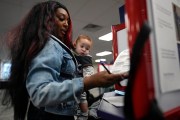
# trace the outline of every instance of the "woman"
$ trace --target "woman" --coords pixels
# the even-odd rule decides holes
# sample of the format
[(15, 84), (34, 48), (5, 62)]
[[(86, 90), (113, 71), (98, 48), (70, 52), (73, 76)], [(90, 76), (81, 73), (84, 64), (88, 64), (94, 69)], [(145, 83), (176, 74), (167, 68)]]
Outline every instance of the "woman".
[[(7, 89), (4, 99), (4, 103), (9, 104), (11, 99), (14, 110), (14, 120), (24, 120), (27, 109), (27, 120), (74, 120), (74, 117), (77, 106), (78, 105), (81, 93), (92, 88), (97, 87), (102, 87), (109, 86), (128, 76), (125, 74), (108, 74), (106, 71), (95, 74), (89, 77), (84, 78), (80, 77), (76, 77), (76, 61), (73, 56), (69, 49), (71, 41), (72, 29), (71, 21), (69, 13), (66, 7), (60, 3), (55, 1), (45, 1), (47, 2), (42, 2), (34, 6), (20, 24), (8, 34), (7, 38), (8, 44), (10, 48), (12, 65), (11, 70), (9, 89)], [(30, 104), (28, 109), (28, 100)]]

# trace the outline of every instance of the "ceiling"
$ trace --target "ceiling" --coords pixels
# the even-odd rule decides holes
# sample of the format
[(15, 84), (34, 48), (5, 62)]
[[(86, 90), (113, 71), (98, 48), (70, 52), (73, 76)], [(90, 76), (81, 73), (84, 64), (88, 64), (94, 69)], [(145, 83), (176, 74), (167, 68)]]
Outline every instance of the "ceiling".
[[(86, 34), (90, 36), (93, 40), (93, 47), (91, 51), (91, 55), (93, 56), (93, 61), (96, 59), (103, 58), (107, 59), (108, 63), (113, 60), (113, 59), (112, 55), (108, 55), (103, 57), (100, 57), (96, 56), (97, 51), (98, 52), (106, 51), (104, 50), (112, 51), (112, 41), (104, 41), (98, 40), (98, 36), (99, 37), (110, 32), (111, 32), (111, 25), (115, 25), (120, 23), (119, 11), (119, 7), (120, 7), (124, 4), (124, 0), (57, 0), (59, 1), (65, 5), (68, 9), (70, 13), (73, 24), (73, 39), (74, 39), (80, 34)], [(44, 0), (0, 0), (0, 11), (1, 15), (0, 24), (0, 36), (1, 36), (13, 26), (19, 22), (21, 18), (25, 15), (32, 6), (36, 3)], [(83, 29), (86, 25), (91, 24), (95, 25), (100, 26), (97, 28)], [(5, 53), (0, 52), (0, 59), (3, 59), (4, 55)], [(91, 25), (89, 26), (92, 27)]]

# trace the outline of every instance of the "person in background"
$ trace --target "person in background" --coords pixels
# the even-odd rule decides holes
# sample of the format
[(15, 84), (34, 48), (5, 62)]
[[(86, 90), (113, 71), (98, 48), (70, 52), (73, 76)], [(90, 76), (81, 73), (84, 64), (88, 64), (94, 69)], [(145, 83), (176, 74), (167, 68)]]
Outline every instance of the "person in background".
[[(73, 47), (73, 52), (75, 56), (76, 60), (77, 59), (79, 66), (79, 72), (80, 76), (85, 77), (89, 76), (93, 74), (94, 74), (94, 70), (92, 62), (92, 56), (89, 55), (90, 51), (90, 50), (92, 47), (92, 40), (89, 36), (85, 35), (79, 35), (75, 41), (74, 40)], [(88, 91), (84, 92), (83, 93), (81, 96), (80, 102), (79, 106), (81, 111), (80, 112), (77, 117), (77, 120), (87, 120), (88, 118), (88, 105), (86, 92), (90, 92)]]
[(86, 91), (95, 87), (104, 87), (109, 86), (128, 76), (127, 74), (108, 74), (106, 71), (100, 72), (84, 78), (82, 77), (77, 77), (77, 64), (75, 59), (70, 49), (72, 32), (72, 24), (70, 15), (67, 9), (64, 5), (59, 2), (55, 1), (46, 1), (35, 4), (32, 8), (21, 22), (13, 29), (7, 34), (6, 39), (8, 46), (10, 50), (11, 65), (11, 73), (9, 79), (9, 83), (8, 87), (5, 91), (3, 99), (3, 105), (12, 105), (14, 109), (14, 120), (24, 120), (27, 116), (27, 120), (74, 120), (75, 111), (80, 101), (81, 95), (84, 91)]

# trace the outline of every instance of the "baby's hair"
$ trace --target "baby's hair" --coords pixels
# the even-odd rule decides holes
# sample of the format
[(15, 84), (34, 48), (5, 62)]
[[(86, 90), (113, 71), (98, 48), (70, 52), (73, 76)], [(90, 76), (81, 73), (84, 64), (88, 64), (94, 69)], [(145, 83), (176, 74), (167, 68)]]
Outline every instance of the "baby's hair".
[(81, 39), (86, 39), (90, 41), (92, 44), (92, 40), (89, 36), (81, 34), (82, 35), (79, 35), (75, 41), (76, 43)]

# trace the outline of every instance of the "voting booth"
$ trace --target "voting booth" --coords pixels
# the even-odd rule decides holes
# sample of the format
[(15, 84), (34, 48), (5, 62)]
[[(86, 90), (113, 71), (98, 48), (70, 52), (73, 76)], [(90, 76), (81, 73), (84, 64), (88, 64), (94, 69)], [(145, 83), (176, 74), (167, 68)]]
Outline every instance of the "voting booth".
[[(137, 120), (141, 119), (148, 120), (152, 120), (156, 119), (161, 120), (180, 120), (180, 1), (178, 0), (125, 0), (125, 9), (126, 15), (124, 24), (116, 25), (112, 26), (113, 38), (113, 55), (115, 60), (118, 55), (124, 47), (128, 47), (130, 54), (130, 69), (128, 82), (127, 86), (125, 90), (124, 107), (120, 108), (114, 106), (105, 101), (102, 102), (100, 106), (100, 112), (104, 114), (101, 115), (107, 116), (103, 119), (111, 120), (130, 119)], [(123, 43), (123, 38), (125, 38), (127, 42), (127, 46), (121, 46), (125, 44)], [(115, 88), (120, 90), (121, 86), (115, 85)], [(123, 30), (127, 32), (123, 33)], [(114, 110), (114, 113), (110, 112)], [(127, 38), (123, 37), (126, 36)]]
[(4, 89), (8, 87), (8, 79), (10, 75), (10, 72), (11, 64), (10, 60), (0, 60), (0, 89)]
[[(128, 33), (128, 43), (131, 55), (134, 53), (133, 48), (137, 41), (138, 36), (144, 23), (148, 24), (150, 31), (150, 35), (145, 37), (147, 40), (143, 43), (139, 43), (139, 45), (143, 45), (141, 53), (137, 64), (137, 68), (135, 72), (133, 85), (131, 85), (131, 96), (132, 100), (128, 103), (125, 99), (125, 106), (131, 104), (131, 108), (125, 110), (125, 111), (126, 117), (130, 117), (126, 113), (128, 112), (132, 113), (133, 119), (141, 119), (151, 117), (147, 115), (150, 115), (153, 111), (154, 119), (160, 116), (162, 118), (169, 120), (180, 119), (180, 65), (180, 61), (179, 57), (180, 53), (179, 51), (180, 15), (180, 0), (140, 0), (136, 1), (132, 0), (126, 0), (125, 5), (127, 15), (126, 20), (127, 29)], [(156, 109), (151, 109), (153, 101), (155, 104)], [(144, 33), (139, 39), (143, 38)], [(146, 28), (142, 30), (146, 32)]]

